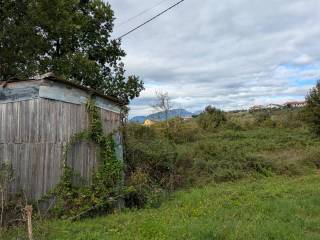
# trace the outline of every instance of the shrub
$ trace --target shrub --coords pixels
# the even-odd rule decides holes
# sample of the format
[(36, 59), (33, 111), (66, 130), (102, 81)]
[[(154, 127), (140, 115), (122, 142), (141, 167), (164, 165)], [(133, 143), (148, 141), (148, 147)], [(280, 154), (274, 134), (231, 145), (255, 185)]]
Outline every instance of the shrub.
[(302, 110), (300, 109), (284, 109), (286, 110), (282, 110), (275, 112), (271, 118), (274, 123), (275, 123), (276, 127), (281, 128), (297, 128), (302, 127), (304, 126), (302, 116), (303, 118)]
[(186, 122), (182, 119), (180, 118), (176, 118), (169, 121), (168, 138), (173, 141), (177, 144), (182, 144), (186, 143), (193, 142), (199, 139), (199, 137), (201, 129), (199, 129), (198, 125), (193, 121)]
[(239, 126), (242, 130), (246, 130), (253, 129), (257, 127), (256, 120), (254, 115), (250, 113), (237, 113), (235, 114), (231, 114), (230, 118), (229, 116), (229, 121), (228, 120), (227, 125), (230, 120), (232, 122), (233, 122)]
[(126, 184), (129, 190), (126, 195), (126, 201), (128, 206), (135, 205), (139, 207), (149, 203), (152, 205), (157, 202), (157, 196), (160, 197), (164, 190), (170, 190), (175, 188), (175, 179), (179, 179), (173, 176), (175, 170), (177, 155), (175, 144), (172, 143), (169, 139), (164, 137), (160, 134), (156, 134), (155, 130), (151, 128), (137, 125), (129, 125), (127, 129), (125, 151), (126, 173)]
[(310, 91), (306, 98), (307, 104), (306, 108), (307, 120), (311, 128), (316, 135), (320, 137), (320, 80), (319, 80), (314, 88), (310, 90)]
[(227, 121), (225, 114), (223, 111), (211, 106), (207, 106), (204, 112), (200, 114), (200, 115), (198, 118), (198, 123), (201, 128), (205, 130), (208, 130), (217, 128), (223, 124)]
[(256, 125), (259, 126), (264, 126), (265, 123), (269, 121), (270, 124), (271, 116), (271, 112), (269, 111), (260, 111), (262, 112), (253, 113), (255, 118)]
[[(303, 174), (320, 166), (319, 153), (319, 147), (320, 141), (312, 137), (306, 129), (301, 128), (300, 111), (295, 109), (273, 111), (261, 113), (224, 113), (218, 110), (219, 114), (226, 115), (221, 118), (223, 123), (211, 126), (212, 120), (211, 115), (216, 115), (216, 110), (207, 109), (198, 119), (185, 122), (180, 119), (174, 119), (169, 121), (170, 130), (168, 134), (162, 132), (162, 122), (151, 127), (146, 127), (135, 125), (128, 125), (126, 152), (127, 171), (126, 182), (129, 190), (126, 196), (127, 206), (143, 206), (149, 203), (156, 207), (164, 193), (174, 190), (178, 188), (205, 184), (213, 181), (218, 182), (231, 181), (249, 176), (268, 176), (274, 174), (293, 176)], [(202, 120), (208, 128), (204, 130), (199, 127)], [(208, 130), (214, 129), (214, 132)]]
[(239, 124), (233, 121), (228, 121), (224, 124), (224, 128), (226, 129), (238, 131), (243, 130), (243, 127)]
[(255, 158), (241, 148), (239, 148), (237, 144), (229, 144), (227, 145), (223, 142), (206, 140), (197, 144), (191, 149), (184, 149), (184, 151), (180, 152), (179, 158), (186, 159), (191, 159), (192, 173), (188, 175), (191, 175), (195, 177), (191, 181), (198, 181), (197, 178), (201, 180), (204, 178), (218, 182), (234, 180), (253, 174), (259, 173), (260, 174), (267, 175), (270, 167), (259, 158)]
[(148, 200), (147, 195), (152, 191), (150, 188), (150, 180), (148, 174), (143, 171), (142, 169), (138, 168), (135, 171), (130, 174), (127, 180), (127, 185), (130, 187), (127, 187), (125, 195), (125, 202), (127, 207), (142, 207), (146, 204)]
[(306, 147), (308, 148), (298, 150), (294, 148), (285, 150), (283, 149), (275, 151), (262, 152), (255, 155), (261, 159), (266, 165), (268, 165), (270, 170), (274, 173), (280, 175), (294, 176), (298, 175), (302, 175), (307, 173), (311, 171), (320, 166), (320, 151), (318, 147)]
[(276, 126), (276, 122), (270, 118), (267, 119), (260, 124), (260, 126), (266, 127), (269, 128), (275, 128)]

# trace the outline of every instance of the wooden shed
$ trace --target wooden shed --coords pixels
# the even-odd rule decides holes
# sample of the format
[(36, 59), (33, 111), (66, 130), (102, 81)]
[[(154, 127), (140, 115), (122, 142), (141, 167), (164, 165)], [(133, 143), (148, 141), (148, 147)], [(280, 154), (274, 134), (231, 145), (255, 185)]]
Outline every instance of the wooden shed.
[[(91, 95), (100, 111), (105, 134), (113, 133), (116, 144), (116, 154), (118, 159), (122, 161), (122, 152), (121, 137), (119, 129), (121, 104), (119, 100), (102, 94), (89, 88), (84, 87), (57, 77), (52, 74), (47, 74), (37, 79), (19, 80), (15, 78), (0, 84), (0, 164), (7, 161), (12, 163), (15, 179), (10, 189), (14, 193), (24, 191), (29, 199), (38, 199), (54, 187), (59, 181), (62, 171), (63, 148), (69, 141), (72, 135), (88, 128), (88, 116), (85, 105), (88, 97)], [(82, 142), (74, 146), (68, 153), (68, 164), (85, 178), (89, 178), (98, 161), (97, 147), (94, 143)]]

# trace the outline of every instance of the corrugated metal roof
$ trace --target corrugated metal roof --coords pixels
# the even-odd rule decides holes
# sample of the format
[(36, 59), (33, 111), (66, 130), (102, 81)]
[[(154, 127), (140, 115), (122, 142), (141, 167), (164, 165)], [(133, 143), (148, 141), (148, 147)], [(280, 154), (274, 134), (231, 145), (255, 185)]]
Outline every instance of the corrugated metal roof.
[(0, 85), (4, 89), (8, 83), (20, 82), (31, 81), (35, 81), (48, 80), (50, 81), (62, 83), (73, 87), (78, 88), (92, 94), (96, 95), (100, 97), (111, 101), (118, 104), (118, 105), (122, 106), (127, 105), (116, 97), (106, 95), (101, 92), (96, 90), (89, 87), (83, 86), (77, 83), (57, 76), (54, 73), (50, 72), (48, 73), (35, 78), (28, 79), (10, 78), (9, 80), (5, 81), (1, 84)]

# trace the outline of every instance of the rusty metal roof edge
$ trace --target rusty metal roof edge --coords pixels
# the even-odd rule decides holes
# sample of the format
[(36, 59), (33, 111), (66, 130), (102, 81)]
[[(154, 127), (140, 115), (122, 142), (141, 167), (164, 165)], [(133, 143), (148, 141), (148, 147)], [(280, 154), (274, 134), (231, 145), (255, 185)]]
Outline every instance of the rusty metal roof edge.
[(112, 101), (116, 103), (120, 106), (125, 106), (126, 104), (118, 98), (106, 95), (99, 91), (91, 88), (89, 87), (83, 86), (79, 84), (69, 80), (67, 80), (61, 77), (56, 76), (53, 72), (50, 72), (45, 74), (38, 76), (40, 77), (36, 77), (28, 79), (10, 78), (9, 80), (5, 81), (5, 85), (8, 83), (14, 82), (27, 81), (34, 81), (34, 80), (38, 81), (43, 80), (48, 80), (63, 83), (67, 85), (75, 87), (83, 90), (87, 92), (98, 96), (108, 100)]

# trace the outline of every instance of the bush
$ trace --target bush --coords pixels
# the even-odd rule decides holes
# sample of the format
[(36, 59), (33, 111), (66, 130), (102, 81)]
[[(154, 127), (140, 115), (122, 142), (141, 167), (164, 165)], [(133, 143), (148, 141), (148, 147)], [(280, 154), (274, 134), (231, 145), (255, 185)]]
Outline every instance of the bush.
[(199, 129), (198, 125), (194, 123), (194, 121), (185, 122), (182, 118), (176, 118), (169, 121), (168, 138), (173, 141), (177, 144), (181, 144), (193, 142), (199, 139), (200, 138), (199, 134), (200, 136), (201, 129)]
[[(205, 184), (212, 181), (217, 182), (232, 181), (249, 176), (268, 176), (274, 174), (291, 176), (304, 174), (320, 166), (319, 147), (320, 141), (312, 137), (306, 129), (301, 128), (300, 111), (295, 109), (271, 111), (264, 113), (225, 113), (207, 108), (206, 112), (202, 113), (198, 120), (183, 121), (179, 119), (169, 120), (169, 134), (163, 132), (163, 127), (162, 123), (149, 127), (129, 124), (128, 129), (126, 151), (127, 172), (126, 181), (128, 188), (126, 198), (127, 206), (136, 206), (141, 207), (147, 205), (158, 206), (160, 200), (166, 193), (180, 188)], [(220, 124), (209, 126), (212, 122), (216, 123), (215, 119), (221, 119)], [(200, 123), (204, 123), (204, 126), (208, 126), (207, 130), (200, 129)], [(212, 115), (224, 115), (217, 118)]]
[(151, 187), (152, 184), (149, 176), (143, 169), (137, 168), (128, 176), (127, 183), (128, 187), (126, 188), (125, 199), (126, 207), (136, 207), (140, 208), (145, 206), (150, 200), (149, 201), (150, 194), (153, 190)]
[(164, 191), (174, 189), (176, 184), (175, 181), (176, 177), (173, 176), (175, 170), (177, 155), (175, 144), (174, 144), (168, 139), (156, 133), (154, 129), (152, 128), (136, 125), (128, 125), (127, 130), (125, 151), (126, 173), (126, 183), (128, 190), (126, 196), (126, 201), (128, 206), (136, 205), (136, 206), (140, 207), (146, 204), (154, 205), (154, 204)]
[(224, 112), (223, 111), (211, 106), (207, 106), (204, 112), (200, 114), (200, 115), (198, 118), (198, 123), (201, 128), (205, 130), (215, 129), (224, 124), (227, 120)]
[[(216, 141), (209, 141), (209, 140), (197, 144), (191, 149), (184, 149), (184, 151), (180, 152), (179, 158), (184, 159), (191, 159), (192, 164), (192, 173), (188, 177), (190, 182), (196, 182), (204, 179), (213, 180), (217, 182), (230, 181), (238, 179), (253, 174), (259, 173), (267, 176), (269, 169), (269, 165), (265, 163), (259, 158), (255, 158), (241, 148), (238, 147), (237, 144), (227, 144)], [(193, 179), (189, 177), (193, 175)]]
[(310, 92), (307, 96), (306, 98), (307, 102), (306, 111), (307, 117), (307, 121), (315, 134), (320, 137), (320, 80), (319, 80), (316, 85)]
[(237, 114), (231, 113), (229, 119), (227, 123), (231, 121), (232, 122), (239, 126), (242, 130), (246, 130), (253, 129), (257, 127), (256, 120), (254, 115), (250, 113), (235, 113)]
[(275, 112), (271, 118), (274, 123), (275, 123), (276, 127), (281, 128), (292, 128), (290, 129), (302, 127), (304, 126), (303, 121), (303, 110), (299, 109), (285, 109), (287, 110), (282, 110)]
[(227, 129), (231, 130), (240, 131), (244, 129), (242, 128), (244, 127), (240, 126), (241, 125), (237, 123), (232, 121), (228, 121), (224, 124), (224, 128)]
[(274, 173), (280, 175), (292, 176), (301, 175), (305, 174), (315, 169), (320, 167), (319, 162), (320, 164), (320, 151), (318, 147), (309, 147), (302, 150), (297, 150), (294, 148), (286, 150), (281, 150), (270, 152), (263, 152), (255, 155), (260, 158), (266, 165), (268, 165), (270, 170)]

